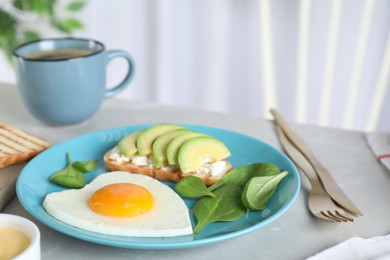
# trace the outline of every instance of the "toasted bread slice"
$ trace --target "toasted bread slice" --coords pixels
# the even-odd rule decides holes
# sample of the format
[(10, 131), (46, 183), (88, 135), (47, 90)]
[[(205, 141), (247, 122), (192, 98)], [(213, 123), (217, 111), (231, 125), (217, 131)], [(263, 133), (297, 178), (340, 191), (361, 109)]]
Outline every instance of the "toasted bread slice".
[(0, 124), (0, 169), (10, 165), (29, 160), (36, 155), (50, 146), (50, 143), (45, 140), (30, 133), (21, 130), (15, 127), (5, 124)]
[[(192, 173), (188, 173), (184, 176), (183, 175), (178, 167), (173, 167), (173, 169), (169, 171), (161, 170), (163, 169), (154, 168), (146, 166), (138, 166), (128, 162), (118, 162), (109, 158), (110, 150), (104, 156), (104, 162), (106, 166), (109, 171), (123, 171), (132, 173), (136, 173), (146, 175), (162, 181), (177, 182), (181, 179), (189, 175), (198, 177), (203, 180), (206, 186), (210, 186), (224, 176), (215, 176), (200, 174)], [(228, 168), (226, 172), (227, 174), (232, 168), (231, 164), (227, 160)]]

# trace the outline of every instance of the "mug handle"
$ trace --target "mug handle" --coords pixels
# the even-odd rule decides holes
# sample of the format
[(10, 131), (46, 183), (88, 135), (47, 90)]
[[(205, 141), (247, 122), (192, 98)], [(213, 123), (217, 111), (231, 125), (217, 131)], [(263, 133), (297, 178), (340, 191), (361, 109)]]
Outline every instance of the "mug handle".
[(107, 57), (107, 64), (113, 59), (118, 57), (122, 57), (125, 58), (128, 63), (129, 67), (128, 71), (125, 77), (122, 82), (112, 88), (106, 90), (105, 95), (105, 99), (110, 98), (118, 94), (126, 88), (132, 79), (134, 72), (134, 63), (133, 59), (130, 54), (124, 51), (120, 50), (111, 50), (106, 52), (108, 53)]

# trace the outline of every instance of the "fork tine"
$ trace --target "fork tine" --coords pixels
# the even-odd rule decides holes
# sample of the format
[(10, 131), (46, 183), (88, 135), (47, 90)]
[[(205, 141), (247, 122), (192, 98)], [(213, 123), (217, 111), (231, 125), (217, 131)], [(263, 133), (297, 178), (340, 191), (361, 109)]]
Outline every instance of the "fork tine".
[(283, 147), (289, 156), (295, 162), (299, 162), (299, 166), (301, 170), (301, 172), (305, 174), (309, 181), (311, 185), (311, 189), (309, 197), (309, 209), (312, 214), (316, 217), (322, 220), (333, 222), (354, 222), (353, 218), (348, 214), (333, 201), (329, 195), (324, 189), (318, 178), (315, 171), (312, 166), (296, 147), (290, 142), (281, 128), (278, 125), (276, 128), (278, 136)]
[(335, 215), (333, 212), (329, 211), (327, 212), (331, 217), (332, 215), (332, 218), (340, 220), (338, 221), (341, 222), (346, 222), (349, 221), (344, 218), (338, 216), (337, 213)]
[(336, 217), (336, 218), (330, 215), (329, 215), (326, 213), (322, 211), (321, 210), (321, 215), (322, 215), (328, 219), (334, 222), (341, 222), (341, 221), (340, 219)]
[(316, 217), (322, 220), (329, 222), (338, 222), (334, 219), (329, 217), (325, 214), (322, 213), (324, 212), (320, 212), (320, 213), (315, 214)]
[(342, 214), (337, 210), (335, 211), (338, 217), (343, 218), (350, 222), (354, 222), (354, 219), (349, 216), (348, 217), (345, 213), (343, 214)]
[(336, 222), (354, 222), (354, 219), (350, 217), (345, 215), (345, 214), (346, 213), (342, 214), (337, 210), (336, 210), (333, 212), (329, 210), (325, 212), (323, 211), (321, 211), (321, 215), (322, 215)]

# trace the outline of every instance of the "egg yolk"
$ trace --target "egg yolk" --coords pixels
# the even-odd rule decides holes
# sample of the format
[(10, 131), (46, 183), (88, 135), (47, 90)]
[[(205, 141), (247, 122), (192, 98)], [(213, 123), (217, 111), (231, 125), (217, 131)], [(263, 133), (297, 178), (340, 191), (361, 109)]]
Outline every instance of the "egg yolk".
[(149, 191), (143, 187), (138, 185), (127, 183), (115, 183), (103, 187), (96, 191), (91, 197), (89, 201), (89, 206), (94, 212), (105, 216), (116, 217), (131, 217), (146, 213), (152, 209), (154, 202), (153, 197)]

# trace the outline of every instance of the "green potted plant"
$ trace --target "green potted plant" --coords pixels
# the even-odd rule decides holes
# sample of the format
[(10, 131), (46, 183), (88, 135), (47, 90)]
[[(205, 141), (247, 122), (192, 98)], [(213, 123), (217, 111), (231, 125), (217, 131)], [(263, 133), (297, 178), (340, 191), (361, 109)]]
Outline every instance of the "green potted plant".
[(84, 28), (83, 24), (76, 18), (77, 13), (85, 7), (87, 1), (81, 0), (73, 0), (65, 4), (61, 4), (56, 0), (6, 0), (4, 3), (0, 4), (0, 51), (2, 51), (9, 62), (12, 63), (12, 50), (20, 44), (31, 41), (41, 39), (41, 33), (37, 28), (33, 28), (31, 20), (39, 20), (54, 29), (67, 35), (71, 35), (75, 31)]

